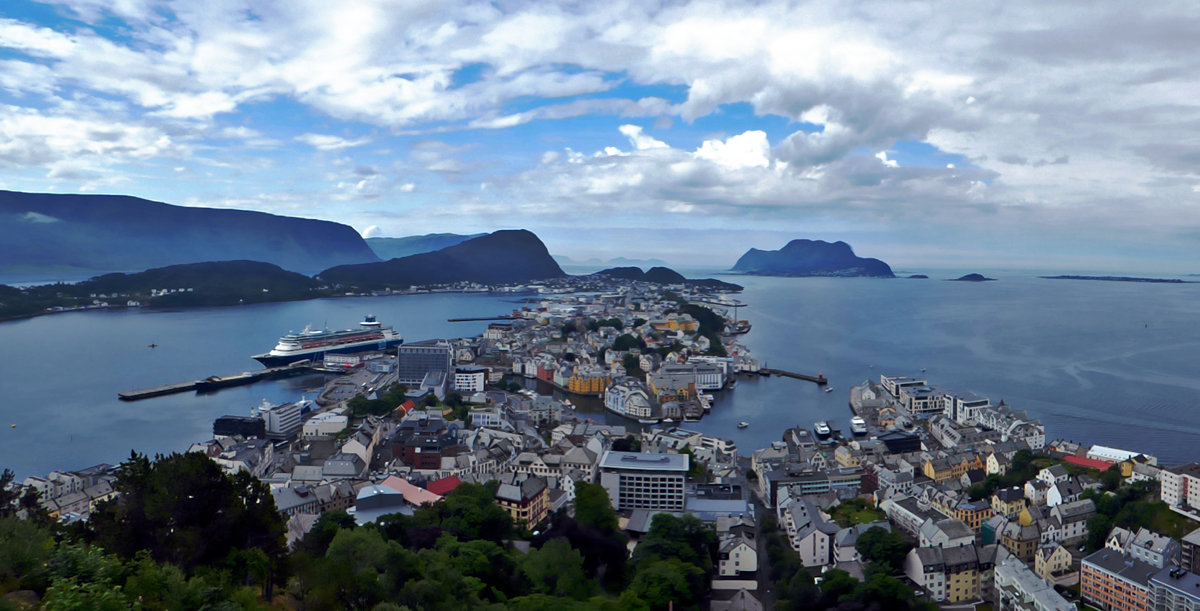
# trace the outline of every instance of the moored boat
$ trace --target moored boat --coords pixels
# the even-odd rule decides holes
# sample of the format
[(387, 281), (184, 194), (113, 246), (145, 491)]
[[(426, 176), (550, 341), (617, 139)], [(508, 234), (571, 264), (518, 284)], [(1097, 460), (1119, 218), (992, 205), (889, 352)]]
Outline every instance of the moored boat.
[(741, 429), (745, 429), (749, 426), (749, 422), (744, 421), (740, 421), (737, 425), (737, 428)]
[(852, 433), (859, 436), (867, 434), (868, 430), (866, 420), (859, 416), (855, 416), (850, 419), (850, 428)]
[(387, 349), (400, 345), (403, 341), (402, 337), (390, 327), (384, 327), (371, 315), (367, 315), (357, 330), (350, 329), (339, 331), (321, 330), (315, 331), (309, 326), (299, 333), (290, 333), (280, 338), (278, 344), (269, 352), (252, 357), (267, 367), (287, 365), (297, 361), (313, 359), (317, 356), (329, 353), (353, 353)]
[(831, 430), (828, 424), (824, 421), (819, 421), (814, 424), (814, 432), (819, 439), (828, 439), (831, 434)]

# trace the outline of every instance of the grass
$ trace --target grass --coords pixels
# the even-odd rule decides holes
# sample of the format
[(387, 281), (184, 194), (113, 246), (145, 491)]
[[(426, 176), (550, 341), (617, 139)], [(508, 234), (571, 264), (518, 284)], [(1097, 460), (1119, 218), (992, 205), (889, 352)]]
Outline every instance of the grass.
[(886, 521), (886, 515), (880, 510), (871, 506), (865, 501), (861, 499), (852, 499), (832, 509), (831, 518), (841, 527), (845, 527), (882, 521)]

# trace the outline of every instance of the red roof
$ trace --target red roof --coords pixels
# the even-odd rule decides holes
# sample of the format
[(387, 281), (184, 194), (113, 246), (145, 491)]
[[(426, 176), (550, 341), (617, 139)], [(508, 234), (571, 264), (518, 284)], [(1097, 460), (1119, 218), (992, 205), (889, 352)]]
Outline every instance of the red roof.
[(445, 478), (427, 483), (426, 489), (436, 494), (444, 496), (459, 486), (462, 482), (459, 478), (453, 476)]
[(415, 408), (415, 403), (411, 399), (406, 401), (397, 407), (397, 411), (401, 411), (403, 415), (407, 414)]
[(1096, 469), (1103, 471), (1106, 470), (1114, 464), (1113, 462), (1083, 457), (1073, 455), (1069, 455), (1063, 458), (1065, 462), (1089, 468)]

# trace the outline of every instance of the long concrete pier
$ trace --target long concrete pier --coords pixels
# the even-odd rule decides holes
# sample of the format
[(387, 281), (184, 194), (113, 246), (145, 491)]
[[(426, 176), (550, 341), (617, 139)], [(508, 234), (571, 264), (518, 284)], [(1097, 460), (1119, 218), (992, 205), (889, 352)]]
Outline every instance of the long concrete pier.
[(195, 390), (199, 392), (210, 391), (228, 387), (248, 384), (262, 380), (293, 376), (313, 372), (315, 367), (309, 365), (291, 365), (250, 372), (244, 372), (227, 376), (213, 376), (199, 380), (166, 385), (118, 393), (118, 399), (125, 401), (133, 401)]
[(763, 368), (758, 372), (762, 375), (776, 375), (812, 382), (820, 386), (828, 385), (828, 379), (822, 375), (812, 376), (783, 370)]

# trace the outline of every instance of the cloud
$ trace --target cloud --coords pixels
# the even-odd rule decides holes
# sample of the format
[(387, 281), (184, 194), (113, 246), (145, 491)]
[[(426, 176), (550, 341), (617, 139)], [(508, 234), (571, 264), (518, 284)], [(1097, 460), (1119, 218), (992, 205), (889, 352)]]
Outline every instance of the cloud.
[(305, 133), (296, 137), (295, 140), (302, 142), (319, 150), (326, 151), (335, 151), (362, 146), (371, 142), (371, 139), (366, 137), (352, 140), (332, 135)]
[(29, 211), (20, 217), (23, 221), (35, 224), (50, 224), (60, 222), (60, 219), (47, 215), (33, 211)]
[(367, 238), (378, 237), (382, 236), (382, 231), (378, 225), (371, 225), (366, 228), (361, 232), (361, 236), (365, 239)]

